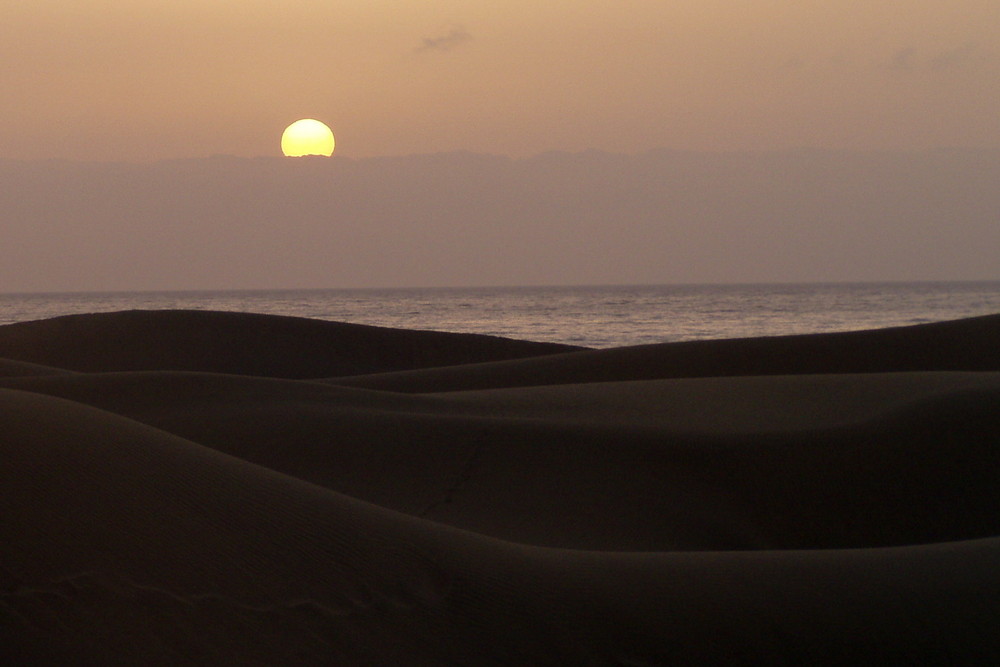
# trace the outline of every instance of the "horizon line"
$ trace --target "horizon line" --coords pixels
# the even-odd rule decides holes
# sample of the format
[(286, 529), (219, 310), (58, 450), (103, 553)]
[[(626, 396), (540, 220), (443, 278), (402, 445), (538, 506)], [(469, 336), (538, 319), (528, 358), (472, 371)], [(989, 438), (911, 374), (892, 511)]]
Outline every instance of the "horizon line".
[(453, 285), (298, 287), (180, 288), (135, 289), (53, 290), (0, 292), (0, 297), (74, 295), (145, 294), (178, 294), (288, 292), (357, 291), (421, 291), (444, 290), (498, 290), (521, 289), (597, 289), (620, 288), (747, 287), (817, 287), (927, 285), (967, 285), (1000, 283), (1000, 277), (983, 279), (928, 279), (910, 280), (900, 279), (866, 280), (770, 281), (726, 282), (602, 283), (509, 284), (505, 285)]
[(200, 156), (166, 157), (147, 160), (127, 159), (92, 159), (61, 157), (49, 157), (31, 158), (0, 156), (0, 162), (17, 163), (37, 163), (128, 165), (140, 166), (167, 163), (218, 160), (222, 159), (245, 161), (269, 160), (297, 162), (348, 161), (353, 162), (465, 155), (503, 159), (512, 162), (529, 161), (546, 157), (563, 156), (605, 155), (619, 157), (635, 157), (659, 153), (666, 154), (720, 156), (738, 156), (804, 154), (876, 155), (907, 155), (949, 153), (1000, 152), (1000, 146), (972, 146), (938, 145), (920, 148), (842, 148), (815, 146), (805, 146), (778, 148), (736, 149), (693, 149), (665, 147), (655, 147), (631, 152), (592, 148), (573, 150), (553, 149), (521, 156), (500, 153), (482, 152), (469, 149), (456, 149), (422, 152), (361, 156), (344, 155), (335, 153), (329, 157), (316, 155), (293, 157), (273, 154), (248, 156), (226, 153), (215, 153)]

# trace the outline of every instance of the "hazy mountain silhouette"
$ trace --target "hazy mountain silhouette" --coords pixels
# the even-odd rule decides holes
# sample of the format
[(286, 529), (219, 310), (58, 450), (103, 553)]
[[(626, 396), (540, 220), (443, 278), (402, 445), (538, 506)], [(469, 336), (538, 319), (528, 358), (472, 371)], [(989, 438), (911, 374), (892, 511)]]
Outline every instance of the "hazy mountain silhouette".
[(62, 290), (511, 284), (993, 279), (1000, 277), (1000, 151), (944, 150), (915, 153), (854, 153), (812, 150), (766, 153), (698, 153), (658, 150), (630, 156), (600, 152), (546, 153), (522, 160), (464, 152), (377, 158), (242, 158), (223, 156), (142, 164), (53, 161), (0, 161), (0, 203), (4, 232), (0, 282), (4, 291)]

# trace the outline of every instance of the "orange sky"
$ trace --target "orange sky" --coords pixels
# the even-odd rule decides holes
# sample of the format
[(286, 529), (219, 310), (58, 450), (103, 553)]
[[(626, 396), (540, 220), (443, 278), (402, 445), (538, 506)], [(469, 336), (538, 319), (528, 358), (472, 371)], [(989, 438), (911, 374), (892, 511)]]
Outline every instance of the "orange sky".
[(521, 156), (552, 150), (600, 149), (633, 153), (655, 147), (714, 150), (804, 147), (917, 149), (937, 146), (1000, 147), (1000, 3), (996, 0), (826, 0), (548, 0), (469, 1), (337, 0), (177, 0), (167, 3), (144, 0), (16, 0), (0, 9), (0, 118), (0, 158), (146, 161), (223, 154), (242, 156), (278, 155), (281, 130), (301, 116), (325, 120), (336, 132), (338, 154), (354, 157), (464, 150)]

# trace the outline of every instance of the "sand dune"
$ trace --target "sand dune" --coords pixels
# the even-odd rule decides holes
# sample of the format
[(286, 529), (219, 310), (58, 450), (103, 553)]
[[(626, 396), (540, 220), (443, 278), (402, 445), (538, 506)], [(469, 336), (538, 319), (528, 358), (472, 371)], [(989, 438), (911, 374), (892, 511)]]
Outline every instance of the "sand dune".
[(996, 343), (1000, 314), (962, 320), (870, 331), (671, 343), (559, 354), (546, 359), (512, 360), (451, 368), (430, 368), (418, 371), (383, 372), (364, 377), (336, 379), (337, 384), (405, 392), (450, 391), (504, 387), (682, 377), (881, 372), (935, 370), (1000, 370), (1000, 348)]
[(269, 316), (246, 313), (199, 311), (127, 311), (94, 315), (73, 315), (0, 326), (0, 356), (78, 371), (171, 370), (191, 370), (291, 378), (303, 378), (393, 371), (510, 359), (578, 349), (572, 346), (522, 341), (482, 335), (404, 330), (282, 316)]
[(13, 664), (665, 665), (670, 664), (994, 664), (1000, 656), (1000, 401), (1000, 316), (880, 331), (589, 351), (474, 337), (221, 313), (135, 312), (56, 319), (0, 328), (0, 646)]
[(8, 359), (0, 359), (0, 378), (5, 377), (19, 377), (49, 375), (67, 375), (73, 372), (67, 370), (24, 361), (20, 361)]

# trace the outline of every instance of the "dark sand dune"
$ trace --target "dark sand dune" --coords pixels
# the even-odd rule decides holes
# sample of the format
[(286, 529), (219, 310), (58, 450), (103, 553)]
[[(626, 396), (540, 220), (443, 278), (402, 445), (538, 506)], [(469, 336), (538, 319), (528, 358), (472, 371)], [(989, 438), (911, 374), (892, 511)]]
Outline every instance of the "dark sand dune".
[[(47, 356), (10, 364), (0, 384), (0, 646), (9, 664), (462, 665), (883, 664), (996, 664), (1000, 659), (1000, 373), (996, 366), (1000, 317), (877, 332), (661, 346), (540, 356), (515, 363), (478, 363), (453, 370), (493, 389), (412, 394), (253, 375), (303, 370), (303, 320), (250, 316), (267, 334), (235, 333), (238, 316), (134, 313), (92, 318), (112, 322), (129, 344), (116, 360), (109, 345), (72, 337), (106, 324), (34, 322), (42, 342), (0, 330), (0, 358), (45, 348)], [(451, 360), (447, 335), (399, 332), (330, 327), (305, 348), (329, 361), (359, 345), (366, 362), (400, 367), (421, 355), (381, 349), (402, 342), (412, 351), (425, 341)], [(182, 332), (193, 322), (215, 322), (233, 340), (258, 340), (225, 358), (227, 374), (218, 373), (211, 332)], [(479, 337), (461, 354), (480, 362), (500, 346), (527, 352), (515, 343)], [(80, 357), (65, 366), (92, 372), (55, 374), (50, 365), (55, 354)], [(173, 333), (170, 353), (153, 349), (164, 339), (142, 337), (157, 326)], [(426, 370), (420, 391), (446, 385)], [(160, 370), (145, 367), (159, 358), (171, 360)], [(120, 367), (141, 358), (140, 370)]]
[(839, 548), (975, 538), (1000, 534), (1000, 450), (987, 428), (1000, 408), (1000, 374), (971, 372), (664, 380), (414, 396), (340, 388), (305, 382), (190, 373), (124, 373), (9, 379), (1, 387), (61, 397), (124, 416), (268, 468), (389, 508), (507, 540), (564, 548), (645, 550), (787, 548)]
[(459, 367), (383, 373), (362, 377), (332, 379), (336, 384), (404, 392), (435, 392), (551, 384), (564, 384), (664, 378), (800, 374), (860, 373), (932, 370), (1000, 370), (1000, 348), (997, 344), (1000, 314), (962, 320), (867, 331), (722, 340), (680, 342), (561, 354), (539, 359), (512, 360)]
[(580, 349), (572, 346), (522, 341), (482, 335), (403, 330), (281, 316), (205, 311), (127, 311), (86, 315), (72, 315), (0, 326), (0, 357), (86, 372), (138, 370), (188, 370), (292, 378), (306, 378), (392, 371), (509, 359)]
[(71, 371), (29, 362), (0, 358), (0, 378), (9, 377), (21, 377), (51, 375), (68, 375), (74, 373)]

